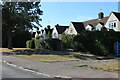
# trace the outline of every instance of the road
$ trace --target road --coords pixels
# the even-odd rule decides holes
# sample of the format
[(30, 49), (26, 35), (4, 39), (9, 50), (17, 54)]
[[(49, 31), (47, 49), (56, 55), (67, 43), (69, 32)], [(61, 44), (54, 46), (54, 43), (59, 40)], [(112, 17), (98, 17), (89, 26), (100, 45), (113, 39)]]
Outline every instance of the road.
[(13, 67), (3, 63), (2, 66), (2, 78), (49, 78), (45, 76), (44, 76), (34, 73), (26, 71), (23, 70), (15, 67)]

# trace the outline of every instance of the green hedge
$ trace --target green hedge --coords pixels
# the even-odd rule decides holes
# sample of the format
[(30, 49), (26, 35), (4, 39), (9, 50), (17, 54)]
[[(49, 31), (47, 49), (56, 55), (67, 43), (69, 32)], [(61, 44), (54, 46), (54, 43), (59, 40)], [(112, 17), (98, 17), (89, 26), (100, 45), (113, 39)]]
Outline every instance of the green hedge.
[(88, 52), (98, 55), (113, 55), (115, 54), (114, 49), (114, 43), (118, 41), (119, 43), (120, 41), (120, 36), (117, 35), (120, 35), (120, 32), (108, 31), (94, 31), (92, 32), (88, 31), (84, 31), (82, 32), (73, 39), (73, 44), (72, 42), (73, 46), (73, 49), (76, 51), (81, 51)]
[(35, 48), (35, 41), (33, 40), (28, 40), (26, 43), (26, 47), (28, 48), (32, 48), (31, 49)]
[(35, 48), (38, 49), (42, 49), (47, 50), (45, 49), (50, 50), (63, 50), (63, 48), (64, 50), (63, 45), (60, 40), (56, 39), (36, 39), (35, 42)]

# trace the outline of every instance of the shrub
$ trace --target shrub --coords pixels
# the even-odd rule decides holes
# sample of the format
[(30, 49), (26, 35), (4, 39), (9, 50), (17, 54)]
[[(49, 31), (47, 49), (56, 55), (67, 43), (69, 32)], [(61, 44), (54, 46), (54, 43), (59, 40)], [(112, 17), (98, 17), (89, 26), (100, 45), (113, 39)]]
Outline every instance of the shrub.
[(26, 43), (26, 47), (29, 48), (33, 49), (34, 47), (35, 49), (35, 44), (34, 40), (28, 40)]
[(65, 48), (68, 48), (66, 49), (71, 48), (72, 48), (73, 37), (74, 39), (75, 35), (68, 35), (62, 34), (62, 43), (64, 44)]
[(36, 39), (40, 39), (40, 36), (38, 35), (34, 38)]
[(36, 39), (35, 42), (35, 48), (38, 49), (42, 49), (47, 50), (45, 49), (50, 50), (62, 50), (63, 48), (63, 46), (60, 40), (56, 39), (40, 39), (42, 40), (38, 39), (40, 40)]
[(43, 49), (42, 44), (42, 40), (40, 39), (36, 39), (35, 42), (35, 49)]

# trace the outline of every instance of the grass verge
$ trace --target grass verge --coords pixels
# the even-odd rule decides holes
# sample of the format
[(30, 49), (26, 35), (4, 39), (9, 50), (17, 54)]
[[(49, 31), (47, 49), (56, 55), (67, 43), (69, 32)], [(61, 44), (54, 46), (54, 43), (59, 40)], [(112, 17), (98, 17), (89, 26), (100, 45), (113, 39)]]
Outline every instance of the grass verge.
[(12, 56), (20, 58), (22, 58), (34, 61), (46, 62), (59, 61), (70, 61), (81, 60), (77, 58), (76, 58), (72, 55), (65, 55), (63, 56), (59, 55), (55, 55), (49, 54), (51, 55), (44, 55), (46, 54), (40, 55), (35, 54), (31, 55), (12, 55)]
[(90, 66), (86, 65), (82, 65), (76, 66), (75, 67), (83, 68), (87, 68), (95, 70), (100, 70), (110, 72), (119, 72), (120, 70), (118, 66), (118, 62), (108, 62), (110, 63), (105, 63), (97, 65)]

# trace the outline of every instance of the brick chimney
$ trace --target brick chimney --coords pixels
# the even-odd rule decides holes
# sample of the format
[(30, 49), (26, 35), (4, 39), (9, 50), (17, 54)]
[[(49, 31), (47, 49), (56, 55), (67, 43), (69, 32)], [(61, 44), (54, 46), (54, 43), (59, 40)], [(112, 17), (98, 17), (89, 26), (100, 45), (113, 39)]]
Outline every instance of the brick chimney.
[(104, 13), (102, 12), (101, 11), (98, 15), (99, 20), (100, 19), (104, 18)]

